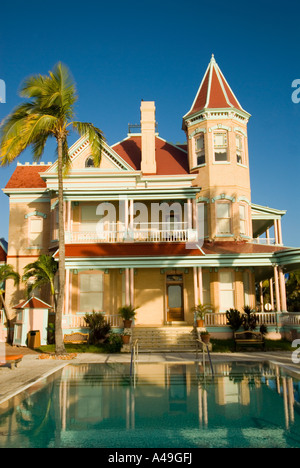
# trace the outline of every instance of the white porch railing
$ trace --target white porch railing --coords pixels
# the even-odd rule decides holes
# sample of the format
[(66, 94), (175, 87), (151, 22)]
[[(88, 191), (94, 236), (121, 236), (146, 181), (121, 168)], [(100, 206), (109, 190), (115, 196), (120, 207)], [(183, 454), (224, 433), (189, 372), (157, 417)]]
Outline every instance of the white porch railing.
[(261, 237), (257, 238), (253, 238), (252, 241), (253, 243), (265, 245), (275, 245), (276, 243), (276, 242), (275, 238), (266, 238)]
[(189, 228), (186, 223), (175, 223), (174, 225), (170, 225), (167, 223), (140, 223), (125, 229), (124, 225), (116, 223), (109, 223), (100, 228), (95, 226), (93, 230), (87, 231), (69, 231), (65, 232), (65, 239), (66, 243), (92, 243), (103, 242), (107, 243), (122, 242), (191, 242), (197, 240), (197, 230)]
[[(84, 318), (84, 316), (83, 316), (71, 314), (67, 315), (63, 316), (62, 324), (62, 328), (65, 329), (71, 329), (88, 328)], [(113, 315), (107, 315), (105, 314), (104, 316), (106, 320), (111, 326), (111, 327), (122, 328), (123, 326), (123, 320), (121, 316), (117, 314)]]
[[(257, 325), (259, 326), (263, 324), (267, 326), (277, 326), (281, 325), (294, 326), (300, 326), (300, 312), (289, 312), (257, 312), (256, 315), (258, 319)], [(205, 315), (205, 326), (210, 327), (227, 326), (226, 312), (220, 313), (209, 313)]]

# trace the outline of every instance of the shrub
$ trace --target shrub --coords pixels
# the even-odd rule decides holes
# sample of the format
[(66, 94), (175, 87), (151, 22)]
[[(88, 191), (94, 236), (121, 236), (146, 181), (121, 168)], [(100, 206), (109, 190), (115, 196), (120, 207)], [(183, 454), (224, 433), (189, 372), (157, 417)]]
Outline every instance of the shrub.
[(256, 314), (255, 314), (253, 309), (252, 309), (248, 306), (244, 306), (243, 308), (244, 312), (243, 319), (243, 327), (245, 331), (249, 330), (251, 331), (255, 330), (257, 323), (258, 320)]
[(115, 353), (120, 352), (123, 344), (122, 339), (120, 335), (115, 333), (111, 333), (109, 336), (108, 341), (107, 348), (108, 346), (108, 352)]
[(93, 311), (93, 314), (86, 314), (84, 318), (87, 324), (90, 329), (90, 343), (93, 344), (105, 343), (108, 339), (111, 328), (110, 324), (106, 321), (102, 313)]
[(243, 318), (240, 312), (236, 309), (230, 308), (232, 309), (227, 310), (226, 313), (227, 323), (234, 332), (238, 330), (243, 324)]

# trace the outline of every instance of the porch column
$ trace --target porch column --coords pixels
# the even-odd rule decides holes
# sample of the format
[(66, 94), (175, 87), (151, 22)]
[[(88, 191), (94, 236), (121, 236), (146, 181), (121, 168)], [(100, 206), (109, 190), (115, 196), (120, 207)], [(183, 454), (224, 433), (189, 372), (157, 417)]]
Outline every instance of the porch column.
[(261, 310), (263, 313), (264, 309), (264, 305), (263, 290), (263, 284), (261, 280), (259, 284), (260, 290), (260, 302)]
[(197, 229), (197, 204), (196, 199), (193, 199), (192, 202), (192, 225), (193, 229)]
[(275, 244), (279, 244), (278, 229), (277, 225), (277, 221), (278, 220), (274, 219), (274, 230), (275, 240)]
[(70, 270), (68, 269), (66, 269), (65, 274), (65, 285), (64, 304), (64, 314), (67, 315), (71, 312), (69, 312), (69, 307), (70, 289)]
[(275, 287), (276, 305), (276, 309), (279, 313), (281, 309), (280, 304), (280, 295), (279, 282), (277, 266), (274, 266), (274, 281)]
[(134, 305), (134, 269), (132, 268), (130, 268), (130, 303), (133, 307)]
[(274, 311), (274, 295), (273, 284), (273, 280), (271, 277), (269, 280), (270, 294), (270, 296), (272, 311)]
[(124, 218), (125, 231), (129, 230), (128, 229), (128, 221), (129, 205), (128, 200), (126, 197), (124, 200), (124, 216), (125, 220)]
[(129, 226), (130, 230), (133, 230), (134, 224), (134, 201), (135, 200), (131, 199), (129, 201)]
[(283, 243), (282, 234), (281, 223), (281, 219), (277, 219), (277, 226), (278, 236), (279, 244), (282, 244)]
[(126, 268), (125, 271), (125, 301), (126, 305), (129, 305), (130, 303), (130, 273), (129, 268)]
[(199, 301), (202, 305), (203, 303), (203, 289), (202, 272), (202, 267), (198, 267), (198, 291)]
[(266, 237), (268, 246), (270, 243), (270, 232), (268, 228), (266, 231)]
[(281, 268), (278, 268), (279, 272), (279, 282), (280, 288), (281, 304), (281, 308), (283, 312), (286, 312), (287, 310), (286, 291), (286, 287), (285, 283), (284, 274)]
[(193, 267), (193, 271), (194, 287), (194, 305), (197, 306), (198, 304), (198, 287), (197, 282), (198, 284), (197, 271), (197, 267)]
[(70, 232), (71, 232), (71, 201), (67, 201), (67, 231)]
[(188, 223), (188, 229), (191, 229), (192, 227), (193, 216), (192, 215), (192, 201), (191, 199), (187, 199), (187, 207), (188, 221), (187, 219)]

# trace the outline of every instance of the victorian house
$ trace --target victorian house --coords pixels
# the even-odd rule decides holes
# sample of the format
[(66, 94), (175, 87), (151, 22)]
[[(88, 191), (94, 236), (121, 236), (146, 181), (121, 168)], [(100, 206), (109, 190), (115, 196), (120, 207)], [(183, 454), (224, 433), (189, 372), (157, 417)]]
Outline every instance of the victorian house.
[[(247, 128), (250, 115), (240, 104), (216, 62), (212, 57), (191, 107), (182, 118), (182, 129), (187, 141), (183, 144), (171, 144), (159, 135), (155, 117), (155, 102), (141, 101), (141, 120), (139, 126), (130, 126), (128, 136), (114, 145), (105, 144), (100, 167), (94, 168), (88, 138), (80, 138), (70, 149), (71, 169), (64, 181), (66, 258), (66, 284), (63, 321), (65, 332), (84, 329), (84, 314), (100, 310), (117, 330), (123, 325), (117, 311), (122, 305), (131, 304), (138, 308), (134, 324), (134, 330), (178, 328), (191, 330), (194, 324), (194, 306), (200, 303), (211, 304), (212, 312), (206, 316), (206, 327), (218, 337), (230, 336), (224, 313), (230, 308), (242, 309), (246, 304), (261, 311), (262, 322), (267, 323), (270, 332), (282, 335), (287, 329), (280, 317), (288, 317), (286, 302), (285, 273), (300, 266), (300, 249), (284, 247), (281, 226), (284, 210), (253, 204), (251, 198)], [(9, 196), (10, 210), (8, 261), (22, 275), (24, 266), (33, 261), (43, 252), (58, 258), (57, 174), (56, 163), (18, 165), (3, 191)], [(22, 285), (16, 288), (8, 281), (6, 295), (11, 311), (25, 297)], [(270, 281), (270, 299), (266, 305), (260, 287), (265, 279)], [(50, 297), (40, 297), (48, 302)]]

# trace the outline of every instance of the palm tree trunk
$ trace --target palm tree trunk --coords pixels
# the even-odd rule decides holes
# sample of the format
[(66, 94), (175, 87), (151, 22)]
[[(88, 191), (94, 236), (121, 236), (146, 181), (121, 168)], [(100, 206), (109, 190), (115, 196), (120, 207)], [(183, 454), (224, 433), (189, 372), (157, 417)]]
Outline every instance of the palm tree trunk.
[(62, 354), (66, 352), (63, 339), (62, 323), (62, 319), (64, 303), (65, 275), (65, 237), (64, 214), (63, 184), (63, 140), (61, 137), (57, 137), (58, 151), (58, 199), (59, 221), (59, 267), (58, 271), (59, 277), (59, 282), (57, 304), (55, 319), (55, 334), (56, 354)]
[(3, 294), (0, 290), (0, 295), (1, 301), (6, 318), (7, 322), (7, 342), (10, 343), (11, 343), (10, 325), (11, 322), (10, 317), (8, 313), (5, 301), (3, 295)]

